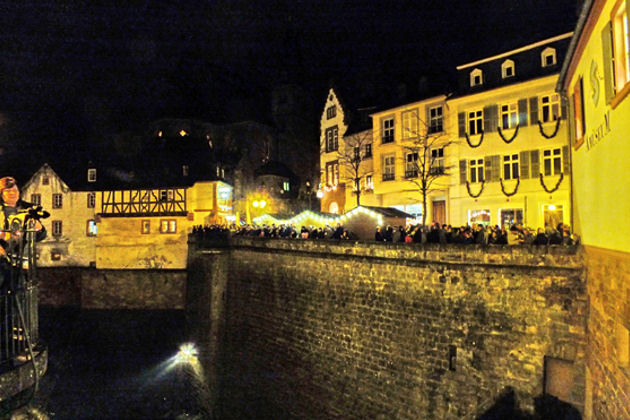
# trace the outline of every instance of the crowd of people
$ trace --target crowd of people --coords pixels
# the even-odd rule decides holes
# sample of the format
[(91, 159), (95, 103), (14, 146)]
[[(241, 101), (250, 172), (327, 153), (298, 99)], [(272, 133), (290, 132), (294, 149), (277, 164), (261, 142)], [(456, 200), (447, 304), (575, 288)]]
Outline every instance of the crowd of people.
[[(394, 227), (394, 226), (377, 227), (373, 239), (378, 242), (457, 244), (504, 245), (570, 245), (579, 244), (579, 236), (572, 234), (568, 225), (560, 223), (555, 227), (540, 228), (536, 231), (518, 224), (514, 224), (508, 228), (504, 227), (479, 224), (471, 226), (454, 227), (444, 224), (434, 223), (429, 226), (424, 226), (420, 224)], [(335, 226), (315, 227), (304, 226), (298, 227), (289, 224), (253, 225), (238, 226), (234, 224), (230, 225), (215, 225), (197, 226), (193, 228), (193, 233), (199, 238), (208, 240), (219, 239), (226, 239), (231, 236), (297, 239), (348, 240), (355, 240), (359, 239), (357, 235), (339, 223)]]
[(459, 244), (531, 245), (571, 245), (579, 243), (579, 239), (576, 235), (571, 233), (569, 226), (560, 222), (556, 227), (539, 228), (536, 232), (532, 229), (518, 224), (514, 224), (508, 228), (497, 226), (486, 226), (482, 224), (476, 224), (472, 226), (454, 227), (444, 224), (434, 223), (430, 226), (414, 225), (400, 226), (396, 228), (389, 226), (385, 228), (377, 227), (374, 240), (388, 242)]

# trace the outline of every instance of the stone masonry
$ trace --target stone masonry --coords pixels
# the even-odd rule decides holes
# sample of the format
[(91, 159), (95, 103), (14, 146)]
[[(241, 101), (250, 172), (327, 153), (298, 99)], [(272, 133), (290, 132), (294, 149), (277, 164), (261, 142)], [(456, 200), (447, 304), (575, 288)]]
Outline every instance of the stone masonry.
[[(195, 267), (196, 296), (201, 296), (204, 282), (209, 309), (200, 334), (212, 344), (212, 371), (217, 373), (219, 393), (214, 410), (223, 418), (292, 418), (313, 419), (350, 418), (415, 419), (473, 419), (508, 387), (514, 389), (520, 408), (533, 411), (534, 398), (543, 394), (546, 360), (559, 360), (569, 367), (572, 384), (564, 399), (582, 411), (584, 401), (586, 294), (582, 257), (576, 248), (443, 246), (234, 238), (230, 248), (212, 253), (191, 252), (189, 267)], [(197, 259), (213, 260), (202, 265)]]

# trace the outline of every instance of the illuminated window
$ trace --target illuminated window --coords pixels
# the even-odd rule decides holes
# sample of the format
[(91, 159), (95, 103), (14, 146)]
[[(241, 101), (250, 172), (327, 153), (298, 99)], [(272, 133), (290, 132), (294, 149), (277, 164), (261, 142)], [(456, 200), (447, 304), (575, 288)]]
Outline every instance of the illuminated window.
[(395, 180), (395, 155), (389, 155), (383, 156), (383, 172), (382, 176), (384, 181)]
[(435, 175), (439, 175), (444, 174), (445, 170), (444, 157), (444, 148), (435, 148), (431, 150), (430, 174)]
[(97, 173), (95, 168), (89, 168), (87, 174), (87, 181), (90, 183), (96, 182), (97, 177)]
[(89, 236), (96, 236), (97, 234), (97, 225), (95, 221), (96, 220), (88, 220), (87, 222), (86, 231), (86, 235)]
[(483, 110), (474, 110), (476, 111), (471, 111), (467, 113), (468, 121), (468, 134), (473, 135), (480, 134), (483, 130)]
[(558, 175), (562, 173), (562, 157), (560, 148), (543, 150), (543, 171), (545, 176)]
[(365, 189), (368, 190), (373, 190), (374, 186), (373, 183), (373, 179), (372, 175), (367, 175), (365, 178)]
[(523, 209), (500, 209), (500, 216), (501, 226), (511, 226), (515, 224), (523, 224)]
[(392, 117), (382, 119), (381, 125), (382, 133), (382, 144), (394, 142), (394, 135), (395, 131), (394, 124), (394, 118)]
[(330, 152), (338, 150), (338, 128), (339, 127), (336, 126), (326, 129), (325, 133), (326, 137), (326, 152)]
[(187, 165), (182, 165), (182, 176), (186, 177), (187, 176), (189, 175), (189, 166)]
[(490, 210), (486, 209), (482, 209), (478, 210), (468, 210), (468, 221), (470, 225), (476, 224), (480, 224), (487, 225), (490, 223)]
[(510, 155), (503, 155), (503, 178), (506, 180), (516, 179), (519, 178), (519, 154), (512, 154)]
[(58, 220), (53, 220), (52, 223), (52, 235), (56, 237), (58, 237), (62, 235), (63, 231), (63, 226), (62, 221)]
[(513, 77), (515, 74), (515, 68), (514, 61), (510, 60), (505, 60), (501, 66), (502, 76), (503, 79)]
[(62, 194), (58, 193), (54, 193), (52, 196), (52, 206), (54, 209), (58, 209), (62, 208), (63, 202), (63, 198)]
[(181, 137), (187, 136), (188, 134), (188, 132), (186, 130), (182, 129), (181, 129), (179, 133)]
[(164, 219), (160, 220), (160, 233), (176, 233), (177, 231), (177, 227), (176, 220), (172, 219)]
[(144, 219), (146, 220), (141, 220), (141, 233), (144, 234), (149, 234), (150, 232), (150, 220)]
[(157, 137), (161, 138), (163, 135), (163, 134), (162, 130), (158, 130), (157, 135)]
[(338, 185), (339, 177), (339, 165), (337, 161), (332, 161), (334, 162), (328, 162), (326, 165), (326, 179), (327, 185), (334, 186)]
[(336, 106), (332, 105), (334, 106), (331, 106), (326, 109), (326, 113), (327, 119), (330, 119), (335, 117), (336, 115)]
[(437, 133), (443, 131), (443, 108), (440, 104), (440, 106), (433, 107), (429, 109), (429, 133)]
[(501, 112), (500, 116), (501, 120), (501, 128), (506, 129), (515, 128), (518, 123), (518, 118), (517, 103), (511, 103), (507, 104), (501, 105)]
[(484, 181), (484, 159), (475, 159), (469, 161), (470, 170), (469, 173), (470, 175), (469, 180), (471, 183), (482, 182)]
[(173, 190), (161, 190), (160, 193), (160, 201), (172, 201), (174, 198), (174, 194)]
[(624, 96), (625, 97), (630, 89), (625, 89), (630, 83), (630, 31), (628, 19), (630, 10), (630, 0), (618, 2), (611, 12), (611, 22), (605, 26), (602, 32), (602, 39), (604, 59), (604, 75), (607, 103), (614, 97), (615, 101), (612, 105), (614, 108)]
[(470, 86), (473, 87), (478, 86), (483, 84), (483, 75), (481, 70), (479, 69), (474, 69), (470, 74)]
[(541, 106), (541, 122), (545, 123), (546, 122), (556, 121), (560, 116), (560, 99), (559, 94), (556, 93), (554, 94), (542, 96), (540, 100)]
[(87, 198), (87, 207), (90, 208), (94, 208), (95, 206), (96, 198), (95, 193), (91, 192), (93, 193), (88, 193)]
[(283, 190), (286, 191), (290, 191), (290, 182), (286, 181), (284, 182), (283, 183)]
[(552, 66), (556, 64), (556, 50), (553, 48), (549, 47), (545, 49), (544, 49), (542, 53), (541, 54), (541, 66), (543, 67), (547, 67)]
[[(414, 110), (406, 111), (402, 113), (402, 136), (404, 139), (415, 138), (419, 135), (418, 110)], [(392, 140), (393, 142), (393, 128), (392, 130)], [(392, 121), (392, 128), (393, 126), (393, 118)]]
[(368, 158), (372, 157), (372, 144), (366, 144), (365, 147), (365, 153), (364, 158)]
[(579, 78), (575, 85), (574, 89), (573, 100), (574, 111), (575, 137), (575, 141), (574, 145), (576, 149), (580, 147), (584, 141), (585, 126), (584, 109), (583, 84), (583, 79)]
[(406, 159), (405, 178), (414, 178), (418, 176), (418, 152), (406, 153)]
[(31, 194), (31, 203), (34, 205), (41, 205), (41, 194)]

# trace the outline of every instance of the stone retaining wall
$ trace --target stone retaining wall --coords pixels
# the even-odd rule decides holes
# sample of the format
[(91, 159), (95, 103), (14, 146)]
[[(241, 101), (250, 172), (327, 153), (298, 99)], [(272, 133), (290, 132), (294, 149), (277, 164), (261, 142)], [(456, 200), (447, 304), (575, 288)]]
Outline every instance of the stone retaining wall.
[(208, 305), (221, 306), (205, 329), (214, 332), (205, 336), (220, 348), (216, 360), (222, 394), (215, 409), (224, 418), (315, 418), (452, 419), (473, 418), (507, 388), (514, 388), (519, 406), (532, 412), (535, 398), (543, 393), (546, 363), (557, 361), (567, 369), (573, 385), (563, 390), (565, 399), (581, 410), (584, 398), (584, 370), (585, 328), (587, 304), (582, 259), (575, 248), (443, 246), (234, 238), (231, 249), (210, 255), (192, 251), (190, 259), (211, 259), (203, 280), (196, 281), (211, 285), (217, 269), (226, 278), (225, 287), (214, 288), (221, 296), (208, 295)]

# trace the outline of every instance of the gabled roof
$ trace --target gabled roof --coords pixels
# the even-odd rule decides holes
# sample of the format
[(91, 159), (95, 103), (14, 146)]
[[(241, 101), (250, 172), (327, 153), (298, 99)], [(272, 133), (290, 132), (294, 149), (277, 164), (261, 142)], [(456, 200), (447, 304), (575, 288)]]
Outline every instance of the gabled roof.
[(390, 207), (384, 207), (364, 206), (360, 206), (373, 211), (386, 217), (405, 218), (414, 218), (414, 216), (398, 209)]

